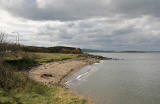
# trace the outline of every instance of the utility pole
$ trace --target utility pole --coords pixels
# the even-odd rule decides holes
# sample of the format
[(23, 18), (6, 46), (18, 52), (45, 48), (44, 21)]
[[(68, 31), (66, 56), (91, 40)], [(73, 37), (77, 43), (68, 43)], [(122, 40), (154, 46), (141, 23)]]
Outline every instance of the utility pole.
[(16, 44), (20, 44), (19, 41), (20, 40), (19, 36), (20, 36), (19, 32), (13, 32), (11, 33), (16, 33), (17, 34), (16, 39)]

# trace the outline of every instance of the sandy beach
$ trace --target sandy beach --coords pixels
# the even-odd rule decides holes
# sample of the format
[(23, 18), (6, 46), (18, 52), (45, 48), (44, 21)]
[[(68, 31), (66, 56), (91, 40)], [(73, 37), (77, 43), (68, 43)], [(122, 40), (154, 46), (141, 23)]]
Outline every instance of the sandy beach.
[(64, 86), (64, 83), (67, 81), (68, 77), (69, 77), (79, 70), (83, 67), (87, 65), (94, 64), (92, 63), (97, 63), (101, 60), (100, 59), (92, 58), (85, 58), (79, 57), (81, 58), (68, 59), (68, 60), (53, 62), (48, 63), (41, 65), (37, 67), (32, 68), (29, 72), (29, 77), (34, 80), (38, 82), (40, 82), (44, 84), (45, 85), (49, 86), (56, 85), (60, 85)]

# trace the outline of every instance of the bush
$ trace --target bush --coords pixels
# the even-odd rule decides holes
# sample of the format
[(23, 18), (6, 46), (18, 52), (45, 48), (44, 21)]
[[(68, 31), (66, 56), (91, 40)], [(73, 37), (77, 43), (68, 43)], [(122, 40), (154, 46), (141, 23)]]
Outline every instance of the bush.
[(21, 58), (23, 59), (13, 60), (7, 60), (6, 62), (11, 65), (14, 69), (21, 70), (29, 69), (31, 67), (35, 66), (37, 63), (34, 58)]
[(77, 48), (71, 51), (73, 52), (71, 53), (76, 54), (82, 54), (82, 53), (81, 49)]
[(11, 67), (1, 62), (0, 65), (0, 87), (7, 90), (10, 89), (15, 88), (19, 86), (24, 86), (25, 85), (25, 81), (27, 81), (27, 79), (25, 79), (22, 77), (21, 76), (18, 72), (14, 72), (11, 68)]

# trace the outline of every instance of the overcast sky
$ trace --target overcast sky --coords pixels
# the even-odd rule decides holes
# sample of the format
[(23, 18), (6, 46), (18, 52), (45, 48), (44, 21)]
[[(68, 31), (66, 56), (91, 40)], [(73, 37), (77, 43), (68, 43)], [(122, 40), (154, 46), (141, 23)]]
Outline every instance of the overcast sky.
[(15, 42), (17, 34), (12, 32), (20, 32), (20, 43), (26, 45), (32, 45), (49, 47), (50, 46), (60, 46), (58, 45), (73, 46), (83, 48), (95, 49), (112, 50), (160, 50), (160, 0), (0, 0), (0, 31), (6, 32), (9, 34), (7, 39), (11, 42)]

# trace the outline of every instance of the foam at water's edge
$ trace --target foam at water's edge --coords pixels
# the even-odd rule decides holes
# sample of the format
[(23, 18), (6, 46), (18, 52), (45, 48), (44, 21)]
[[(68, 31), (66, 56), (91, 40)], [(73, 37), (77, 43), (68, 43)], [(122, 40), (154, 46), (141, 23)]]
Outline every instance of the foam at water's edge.
[(84, 76), (88, 74), (89, 74), (89, 72), (85, 72), (87, 73), (84, 73), (80, 75), (77, 77), (75, 78), (78, 80), (79, 80)]
[(104, 60), (100, 60), (100, 63), (104, 63)]
[[(103, 61), (102, 59), (100, 62), (101, 63), (94, 63), (93, 65), (89, 65), (83, 68), (77, 73), (74, 73), (76, 74), (72, 76), (71, 79), (70, 79), (65, 83), (67, 86), (71, 86), (69, 85), (72, 84), (72, 82), (76, 81), (80, 82), (78, 81), (85, 81), (88, 76), (89, 76), (98, 70), (97, 65), (104, 62)], [(78, 73), (79, 73), (79, 74), (78, 75)]]

